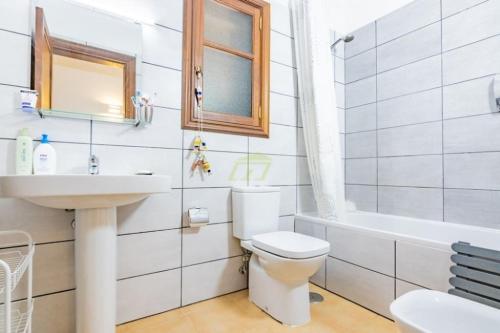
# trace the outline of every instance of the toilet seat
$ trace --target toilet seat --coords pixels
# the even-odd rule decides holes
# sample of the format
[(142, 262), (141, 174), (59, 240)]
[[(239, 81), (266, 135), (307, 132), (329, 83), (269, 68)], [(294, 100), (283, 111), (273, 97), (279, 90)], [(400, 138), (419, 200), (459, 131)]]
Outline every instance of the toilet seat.
[(323, 240), (294, 232), (284, 231), (279, 231), (256, 235), (252, 237), (252, 245), (259, 249), (281, 257), (293, 259), (304, 259), (316, 257), (328, 254), (330, 247), (329, 243)]

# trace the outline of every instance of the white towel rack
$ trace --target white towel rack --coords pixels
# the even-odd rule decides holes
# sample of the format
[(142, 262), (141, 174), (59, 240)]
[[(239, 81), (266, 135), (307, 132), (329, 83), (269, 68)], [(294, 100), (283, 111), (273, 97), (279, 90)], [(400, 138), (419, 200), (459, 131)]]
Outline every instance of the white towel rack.
[[(32, 289), (32, 268), (34, 249), (33, 241), (31, 237), (28, 233), (21, 231), (0, 231), (0, 245), (3, 249), (0, 252), (0, 298), (2, 301), (0, 305), (0, 333), (31, 333), (31, 320), (33, 308)], [(27, 274), (26, 290), (27, 294), (26, 301), (12, 303), (12, 294), (25, 274)]]

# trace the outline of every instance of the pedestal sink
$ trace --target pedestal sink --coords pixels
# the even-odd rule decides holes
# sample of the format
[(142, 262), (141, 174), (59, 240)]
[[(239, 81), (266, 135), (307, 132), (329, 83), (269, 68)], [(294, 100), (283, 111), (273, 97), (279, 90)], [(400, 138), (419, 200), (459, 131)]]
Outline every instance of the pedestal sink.
[(133, 203), (143, 199), (154, 193), (163, 193), (171, 191), (171, 178), (167, 176), (98, 175), (100, 176), (82, 175), (62, 175), (40, 176), (0, 176), (0, 195), (6, 197), (20, 198), (45, 207), (76, 210), (75, 243), (77, 333), (115, 333), (116, 313), (116, 207)]

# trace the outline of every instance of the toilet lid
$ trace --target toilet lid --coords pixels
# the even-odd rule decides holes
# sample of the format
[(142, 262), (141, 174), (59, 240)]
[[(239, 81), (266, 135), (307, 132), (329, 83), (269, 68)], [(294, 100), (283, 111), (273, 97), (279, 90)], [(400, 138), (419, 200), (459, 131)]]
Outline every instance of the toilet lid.
[(252, 237), (252, 245), (260, 249), (282, 257), (297, 259), (302, 259), (315, 257), (323, 255), (329, 252), (330, 247), (329, 243), (323, 240), (294, 232), (282, 231), (274, 232), (256, 235)]

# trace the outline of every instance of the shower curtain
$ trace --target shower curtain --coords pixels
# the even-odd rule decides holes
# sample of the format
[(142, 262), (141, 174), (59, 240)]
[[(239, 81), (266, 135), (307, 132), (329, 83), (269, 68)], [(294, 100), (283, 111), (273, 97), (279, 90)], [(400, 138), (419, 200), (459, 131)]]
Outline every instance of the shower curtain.
[(326, 0), (291, 0), (294, 32), (295, 50), (297, 64), (300, 105), (308, 164), (316, 202), (320, 217), (328, 219), (336, 219), (344, 221), (345, 211), (344, 182), (341, 161), (340, 139), (334, 87), (334, 79), (332, 73), (332, 57), (330, 49), (330, 36), (327, 21)]

